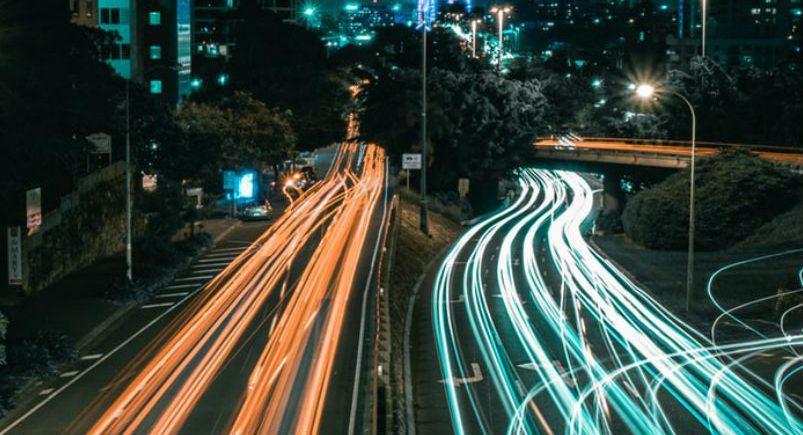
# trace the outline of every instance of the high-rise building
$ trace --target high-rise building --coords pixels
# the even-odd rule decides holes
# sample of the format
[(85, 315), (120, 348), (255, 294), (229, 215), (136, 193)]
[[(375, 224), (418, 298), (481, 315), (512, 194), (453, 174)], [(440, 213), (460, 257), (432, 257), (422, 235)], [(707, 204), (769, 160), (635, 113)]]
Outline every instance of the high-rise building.
[[(201, 55), (212, 58), (228, 56), (234, 43), (234, 27), (237, 21), (235, 11), (239, 6), (241, 0), (193, 0), (193, 7), (194, 13), (192, 29), (194, 45), (193, 52), (197, 55)], [(285, 22), (296, 22), (297, 17), (295, 5), (295, 0), (253, 0), (264, 9), (277, 13)]]
[(71, 0), (69, 4), (72, 12), (72, 21), (77, 24), (98, 28), (116, 34), (116, 40), (102, 48), (101, 55), (121, 77), (142, 83), (154, 94), (163, 95), (169, 102), (178, 103), (191, 91), (192, 13), (191, 0)]

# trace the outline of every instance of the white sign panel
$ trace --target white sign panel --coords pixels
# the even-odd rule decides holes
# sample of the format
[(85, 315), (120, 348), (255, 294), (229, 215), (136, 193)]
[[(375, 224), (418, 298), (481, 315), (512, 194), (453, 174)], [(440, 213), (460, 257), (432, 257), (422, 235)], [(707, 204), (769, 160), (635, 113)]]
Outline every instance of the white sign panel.
[(28, 230), (28, 235), (32, 235), (38, 231), (42, 223), (41, 196), (41, 188), (34, 188), (36, 189), (31, 189), (26, 192), (26, 226)]
[(8, 285), (21, 285), (23, 280), (22, 265), (22, 241), (21, 230), (19, 226), (9, 226), (7, 229), (7, 247), (8, 269)]
[(91, 154), (111, 154), (111, 136), (107, 134), (103, 133), (95, 133), (85, 137), (89, 142), (93, 144), (93, 147), (90, 151)]
[(420, 170), (422, 166), (422, 158), (420, 153), (406, 153), (402, 155), (402, 168), (407, 170), (412, 169)]
[(467, 178), (459, 178), (458, 183), (458, 189), (459, 195), (462, 199), (466, 196), (469, 191), (469, 179)]

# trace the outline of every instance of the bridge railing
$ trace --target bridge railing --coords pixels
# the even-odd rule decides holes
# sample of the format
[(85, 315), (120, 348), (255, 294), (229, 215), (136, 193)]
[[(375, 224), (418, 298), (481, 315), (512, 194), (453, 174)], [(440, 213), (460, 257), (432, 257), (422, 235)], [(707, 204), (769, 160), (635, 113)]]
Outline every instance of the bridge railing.
[[(751, 151), (760, 151), (784, 153), (803, 154), (803, 146), (799, 147), (780, 146), (753, 144), (743, 144), (724, 142), (696, 141), (697, 147), (706, 147), (720, 149), (732, 148), (737, 149), (743, 149)], [(656, 139), (625, 138), (611, 137), (582, 136), (582, 140), (578, 143), (587, 142), (617, 142), (626, 144), (641, 145), (672, 146), (680, 146), (691, 147), (690, 141), (686, 140)], [(543, 137), (537, 137), (537, 141), (550, 140), (557, 140), (556, 137), (545, 136)]]

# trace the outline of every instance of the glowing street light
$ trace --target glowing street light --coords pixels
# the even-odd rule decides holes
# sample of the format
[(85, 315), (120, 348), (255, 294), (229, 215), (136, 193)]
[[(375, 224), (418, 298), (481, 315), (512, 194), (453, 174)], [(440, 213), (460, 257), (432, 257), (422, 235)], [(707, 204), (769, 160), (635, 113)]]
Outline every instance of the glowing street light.
[(639, 98), (643, 99), (647, 99), (653, 96), (655, 92), (655, 87), (651, 85), (647, 84), (640, 84), (635, 87), (635, 93)]
[(658, 89), (652, 85), (643, 83), (635, 86), (631, 87), (637, 97), (643, 100), (648, 100), (655, 95), (659, 93), (667, 93), (672, 94), (682, 100), (687, 106), (691, 115), (691, 144), (690, 167), (690, 186), (689, 209), (688, 253), (686, 292), (686, 311), (690, 313), (693, 296), (694, 249), (695, 223), (695, 201), (694, 197), (695, 193), (695, 167), (696, 145), (696, 115), (693, 107), (687, 98), (675, 91), (663, 89)]
[(503, 35), (504, 19), (504, 15), (510, 12), (512, 8), (508, 6), (495, 6), (490, 9), (491, 13), (497, 13), (498, 30), (499, 48), (499, 53), (498, 66), (501, 70), (501, 63), (503, 55)]

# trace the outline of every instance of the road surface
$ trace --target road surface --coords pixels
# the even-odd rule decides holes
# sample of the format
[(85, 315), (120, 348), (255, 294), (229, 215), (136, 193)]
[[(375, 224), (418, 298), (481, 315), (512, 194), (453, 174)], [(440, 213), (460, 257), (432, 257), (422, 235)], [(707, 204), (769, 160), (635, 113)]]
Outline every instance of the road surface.
[(592, 219), (595, 191), (585, 179), (574, 173), (527, 169), (520, 172), (519, 194), (509, 205), (475, 224), (455, 243), (430, 281), (433, 291), (426, 313), (434, 331), (427, 354), (437, 358), (437, 369), (427, 368), (426, 361), (416, 357), (412, 368), (427, 379), (415, 381), (420, 406), (416, 419), (420, 432), (489, 433), (628, 433), (801, 433), (800, 384), (794, 375), (800, 370), (803, 338), (799, 329), (742, 340), (715, 341), (683, 322), (591, 248), (584, 238)]
[(163, 310), (163, 316), (125, 326), (107, 339), (96, 354), (82, 356), (69, 381), (42, 392), (40, 400), (4, 419), (2, 433), (37, 433), (48, 432), (115, 433), (124, 431), (253, 433), (257, 431), (311, 433), (343, 433), (361, 427), (364, 403), (360, 393), (364, 341), (369, 336), (370, 310), (364, 309), (375, 289), (373, 274), (387, 206), (386, 162), (381, 148), (349, 142), (342, 146), (327, 177), (304, 193), (289, 191), (294, 203), (254, 242), (233, 248), (220, 248), (194, 266), (197, 271), (169, 286), (140, 311)]

